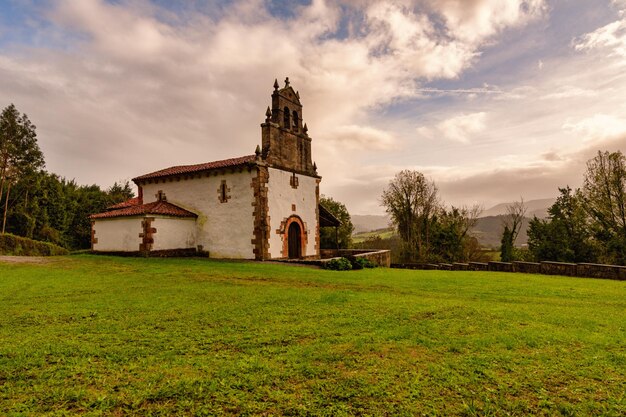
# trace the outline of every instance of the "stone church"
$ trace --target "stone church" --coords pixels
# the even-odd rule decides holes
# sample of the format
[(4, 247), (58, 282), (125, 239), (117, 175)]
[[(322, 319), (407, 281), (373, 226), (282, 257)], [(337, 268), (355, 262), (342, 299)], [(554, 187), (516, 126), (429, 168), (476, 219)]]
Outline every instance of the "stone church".
[(287, 77), (282, 89), (276, 80), (265, 120), (261, 125), (262, 144), (256, 148), (255, 154), (201, 164), (176, 166), (141, 175), (133, 179), (138, 188), (138, 197), (108, 208), (105, 212), (92, 215), (92, 250), (97, 252), (163, 255), (200, 252), (216, 258), (258, 259), (315, 258), (320, 256), (319, 226), (338, 226), (339, 222), (319, 204), (319, 187), (321, 179), (312, 160), (311, 141), (303, 116), (299, 93), (292, 88)]

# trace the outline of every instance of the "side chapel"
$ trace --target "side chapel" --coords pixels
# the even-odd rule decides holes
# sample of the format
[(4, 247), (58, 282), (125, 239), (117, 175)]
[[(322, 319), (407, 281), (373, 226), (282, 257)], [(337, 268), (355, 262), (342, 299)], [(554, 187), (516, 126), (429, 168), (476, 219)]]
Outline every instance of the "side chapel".
[(133, 179), (138, 188), (138, 197), (110, 207), (105, 212), (91, 215), (92, 233), (92, 250), (96, 252), (117, 252), (161, 255), (194, 252), (208, 253), (209, 257), (265, 260), (292, 258), (315, 258), (320, 256), (319, 228), (325, 226), (338, 226), (340, 222), (319, 204), (319, 187), (321, 179), (312, 160), (311, 143), (307, 125), (303, 123), (302, 106), (298, 92), (291, 88), (288, 77), (282, 89), (275, 80), (271, 108), (267, 108), (265, 121), (261, 125), (262, 146), (257, 146), (255, 154), (223, 160), (193, 165), (175, 166), (139, 176)]

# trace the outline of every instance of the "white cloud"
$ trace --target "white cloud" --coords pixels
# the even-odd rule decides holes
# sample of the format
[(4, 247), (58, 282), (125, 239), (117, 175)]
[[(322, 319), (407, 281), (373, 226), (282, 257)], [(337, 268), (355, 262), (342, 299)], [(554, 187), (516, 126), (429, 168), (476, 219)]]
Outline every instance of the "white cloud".
[(565, 129), (576, 135), (581, 135), (586, 142), (599, 142), (614, 138), (626, 134), (626, 119), (606, 114), (596, 114), (592, 116), (578, 121), (571, 120), (567, 120), (563, 127)]
[(599, 92), (592, 90), (588, 89), (584, 89), (579, 87), (569, 85), (567, 86), (558, 87), (551, 92), (542, 96), (541, 95), (541, 99), (548, 100), (559, 100), (578, 97), (597, 97)]
[(616, 56), (626, 58), (626, 17), (621, 20), (617, 20), (581, 37), (581, 38), (575, 41), (575, 49), (580, 51), (584, 50), (607, 49), (610, 51), (610, 56)]
[(449, 29), (454, 36), (465, 41), (476, 42), (492, 36), (501, 30), (507, 27), (522, 25), (543, 15), (546, 11), (546, 2), (542, 0), (430, 0), (433, 5), (446, 19)]
[(429, 88), (418, 88), (417, 91), (425, 96), (467, 96), (488, 95), (502, 95), (507, 93), (503, 91), (496, 86), (486, 84), (481, 87), (470, 88), (464, 89), (451, 89)]
[(484, 131), (486, 128), (487, 113), (483, 112), (476, 112), (476, 113), (456, 115), (438, 123), (433, 127), (421, 127), (417, 129), (418, 134), (429, 139), (438, 139), (442, 138), (451, 141), (463, 143), (470, 143), (472, 138), (477, 134)]
[(363, 150), (365, 151), (390, 149), (396, 142), (389, 132), (384, 131), (367, 126), (350, 125), (346, 126), (341, 126), (337, 128), (329, 134), (333, 138), (327, 142), (333, 146), (338, 145), (347, 149), (356, 150)]
[(614, 7), (618, 8), (620, 13), (623, 14), (626, 9), (626, 0), (612, 0), (612, 5), (613, 3)]

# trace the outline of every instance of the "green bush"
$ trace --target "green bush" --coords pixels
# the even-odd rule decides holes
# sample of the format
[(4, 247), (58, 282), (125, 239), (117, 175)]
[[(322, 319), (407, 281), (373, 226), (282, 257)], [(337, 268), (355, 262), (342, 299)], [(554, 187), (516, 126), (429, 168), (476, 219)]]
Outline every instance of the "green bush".
[(6, 233), (7, 234), (0, 234), (0, 255), (36, 256), (45, 256), (66, 255), (69, 253), (66, 249), (51, 243), (38, 241)]
[(366, 268), (374, 268), (376, 265), (367, 259), (360, 257), (356, 257), (352, 262), (352, 268), (356, 270), (360, 270)]
[(334, 270), (338, 271), (351, 270), (352, 269), (352, 265), (350, 261), (346, 258), (341, 257), (343, 258), (336, 258), (331, 260), (325, 265), (325, 269)]

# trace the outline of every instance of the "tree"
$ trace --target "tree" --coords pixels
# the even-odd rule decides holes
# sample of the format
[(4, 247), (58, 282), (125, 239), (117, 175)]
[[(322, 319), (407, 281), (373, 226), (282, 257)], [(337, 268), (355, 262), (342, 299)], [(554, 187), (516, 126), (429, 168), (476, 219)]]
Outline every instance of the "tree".
[(524, 203), (523, 198), (520, 198), (520, 201), (513, 202), (506, 207), (506, 214), (504, 220), (505, 225), (508, 226), (510, 231), (512, 235), (512, 242), (515, 242), (520, 232), (527, 209)]
[(525, 214), (527, 209), (522, 198), (520, 198), (520, 201), (513, 202), (506, 207), (506, 215), (504, 216), (503, 225), (504, 227), (501, 242), (501, 260), (504, 262), (509, 262), (514, 260), (514, 245), (523, 224)]
[(110, 201), (110, 205), (112, 205), (123, 202), (134, 197), (134, 192), (128, 180), (123, 180), (125, 181), (116, 182), (110, 187), (106, 191)]
[(43, 156), (37, 143), (35, 127), (25, 114), (21, 114), (12, 103), (3, 110), (0, 116), (0, 198), (4, 193), (5, 183), (7, 187), (3, 215), (2, 233), (5, 232), (11, 186), (18, 178), (42, 168), (44, 164)]
[(507, 224), (506, 226), (505, 224), (501, 240), (501, 262), (511, 262), (513, 259), (513, 241), (514, 243), (513, 233)]
[(585, 209), (585, 205), (580, 190), (573, 191), (569, 186), (565, 188), (559, 188), (560, 195), (552, 206), (548, 209), (549, 216), (548, 220), (534, 218), (529, 222), (528, 237), (529, 249), (535, 260), (547, 260), (565, 262), (595, 262), (597, 257), (597, 247), (592, 237), (589, 218)]
[[(322, 195), (320, 198), (320, 204), (324, 206), (328, 211), (341, 221), (341, 225), (337, 229), (328, 227), (320, 228), (320, 242), (321, 248), (328, 249), (332, 248), (333, 249), (338, 247), (343, 249), (351, 247), (352, 243), (352, 234), (354, 230), (350, 215), (344, 204), (333, 199), (333, 198)], [(337, 237), (337, 243), (335, 240)]]
[(396, 174), (394, 178), (383, 192), (381, 201), (397, 230), (404, 243), (404, 257), (408, 260), (425, 260), (430, 251), (431, 230), (436, 217), (441, 208), (438, 196), (438, 190), (434, 182), (428, 179), (421, 173), (417, 171), (404, 170)]
[(587, 162), (587, 166), (582, 193), (587, 211), (592, 220), (592, 231), (596, 239), (604, 245), (603, 261), (621, 264), (626, 264), (626, 159), (620, 151), (614, 152), (599, 152), (595, 157)]
[(475, 256), (475, 238), (468, 234), (472, 227), (474, 227), (477, 221), (478, 217), (482, 211), (482, 207), (477, 204), (469, 208), (465, 207), (458, 208), (453, 206), (450, 210), (442, 209), (440, 214), (434, 223), (432, 255), (440, 260), (447, 262), (458, 262), (470, 260), (471, 257)]
[(91, 235), (91, 223), (88, 215), (103, 211), (109, 206), (133, 197), (129, 184), (122, 182), (116, 183), (105, 192), (98, 185), (80, 186), (74, 182), (42, 170), (35, 173), (20, 177), (11, 188), (11, 200), (7, 215), (7, 232), (39, 240), (52, 242), (70, 249), (81, 249), (90, 247)]

